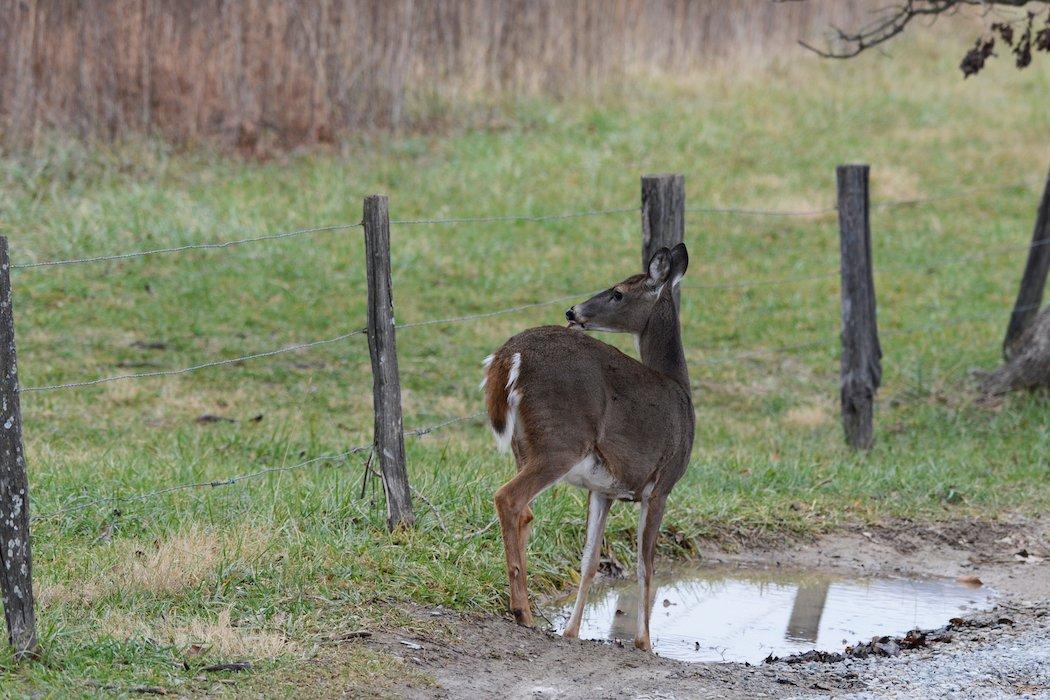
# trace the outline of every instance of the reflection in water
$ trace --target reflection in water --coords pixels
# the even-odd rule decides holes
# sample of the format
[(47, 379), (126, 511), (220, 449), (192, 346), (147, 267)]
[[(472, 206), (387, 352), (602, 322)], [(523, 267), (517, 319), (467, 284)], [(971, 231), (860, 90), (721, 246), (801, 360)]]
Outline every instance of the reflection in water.
[(799, 585), (795, 597), (786, 632), (786, 639), (816, 643), (818, 636), (818, 632), (830, 585), (829, 581), (825, 580), (814, 582), (805, 582)]
[[(676, 568), (664, 567), (654, 580), (655, 595), (651, 625), (655, 653), (688, 661), (759, 661), (769, 654), (784, 655), (812, 649), (839, 651), (846, 644), (884, 634), (902, 634), (913, 628), (937, 628), (962, 611), (990, 608), (992, 593), (989, 589), (972, 589), (949, 581), (933, 580), (850, 578), (795, 571), (746, 569), (731, 567), (698, 568), (681, 566)], [(638, 591), (635, 580), (597, 583), (591, 590), (580, 633), (581, 639), (631, 639), (634, 633)], [(571, 597), (551, 617), (560, 632), (571, 611)]]

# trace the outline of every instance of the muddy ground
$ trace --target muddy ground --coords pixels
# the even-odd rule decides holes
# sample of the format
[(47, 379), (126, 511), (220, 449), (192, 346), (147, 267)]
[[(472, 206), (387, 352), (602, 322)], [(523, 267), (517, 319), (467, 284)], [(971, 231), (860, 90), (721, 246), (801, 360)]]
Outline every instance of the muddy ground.
[(753, 566), (786, 566), (854, 574), (956, 577), (975, 576), (1001, 594), (998, 607), (990, 613), (975, 614), (951, 629), (951, 641), (905, 651), (894, 657), (849, 658), (836, 663), (766, 664), (687, 664), (640, 652), (626, 645), (563, 639), (539, 630), (524, 629), (505, 619), (419, 608), (409, 612), (434, 631), (423, 638), (403, 629), (389, 629), (360, 642), (405, 660), (433, 680), (424, 688), (418, 682), (395, 689), (396, 695), (412, 698), (586, 698), (921, 697), (1050, 697), (1050, 519), (1017, 519), (993, 523), (966, 521), (934, 525), (896, 521), (778, 549), (732, 554), (717, 550), (701, 552), (701, 560)]

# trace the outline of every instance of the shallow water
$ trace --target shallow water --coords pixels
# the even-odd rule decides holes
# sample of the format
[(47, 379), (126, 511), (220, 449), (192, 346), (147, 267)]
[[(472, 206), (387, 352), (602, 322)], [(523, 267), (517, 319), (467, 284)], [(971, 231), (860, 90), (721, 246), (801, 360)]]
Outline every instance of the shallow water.
[[(651, 636), (656, 654), (685, 661), (715, 661), (758, 662), (771, 653), (780, 656), (809, 650), (842, 651), (844, 646), (879, 635), (901, 635), (910, 630), (937, 628), (961, 613), (991, 608), (994, 592), (986, 588), (963, 585), (950, 580), (893, 578), (857, 578), (785, 569), (757, 569), (721, 566), (711, 567), (666, 567), (654, 577), (655, 596), (651, 622)], [(580, 635), (582, 639), (633, 639), (637, 608), (637, 582), (632, 579), (595, 583), (589, 595)], [(575, 596), (559, 602), (560, 607), (550, 617), (559, 633), (565, 627)]]

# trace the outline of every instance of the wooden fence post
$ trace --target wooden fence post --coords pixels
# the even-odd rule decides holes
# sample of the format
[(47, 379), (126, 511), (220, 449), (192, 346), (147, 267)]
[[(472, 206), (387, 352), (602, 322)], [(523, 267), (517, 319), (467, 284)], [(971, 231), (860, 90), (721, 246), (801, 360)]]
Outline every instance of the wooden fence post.
[(836, 171), (840, 230), (842, 351), (840, 371), (841, 411), (847, 443), (854, 448), (869, 449), (873, 443), (873, 410), (875, 394), (881, 382), (881, 347), (878, 339), (870, 230), (868, 177), (869, 165), (839, 165)]
[[(662, 247), (672, 248), (684, 240), (685, 198), (684, 174), (654, 174), (643, 176), (641, 180), (642, 254), (642, 271), (646, 271), (650, 259), (654, 253)], [(673, 291), (676, 307), (680, 307), (680, 291), (677, 287)]]
[(368, 294), (368, 313), (367, 328), (373, 378), (374, 416), (374, 448), (379, 461), (387, 505), (388, 527), (392, 530), (399, 526), (411, 526), (414, 522), (405, 456), (400, 385), (396, 345), (390, 261), (390, 238), (388, 200), (385, 195), (371, 195), (364, 199), (363, 217), (367, 270)]
[(1003, 345), (1004, 358), (1009, 361), (1014, 353), (1015, 345), (1039, 312), (1043, 297), (1050, 265), (1050, 171), (1048, 173), (1041, 202), (1038, 209), (1030, 248), (1018, 295), (1009, 322)]
[(7, 238), (0, 236), (0, 427), (0, 535), (0, 587), (9, 640), (17, 658), (35, 654), (37, 643), (31, 571), (31, 557), (28, 508), (28, 481), (22, 441), (22, 425), (20, 409), (8, 243)]

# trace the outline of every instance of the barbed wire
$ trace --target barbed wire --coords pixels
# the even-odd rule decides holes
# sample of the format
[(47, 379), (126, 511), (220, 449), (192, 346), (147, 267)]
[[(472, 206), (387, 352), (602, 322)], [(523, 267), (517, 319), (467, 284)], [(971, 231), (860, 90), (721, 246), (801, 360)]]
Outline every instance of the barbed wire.
[(533, 308), (546, 306), (576, 298), (588, 298), (596, 294), (601, 290), (564, 295), (547, 301), (537, 302), (486, 312), (465, 315), (461, 316), (420, 321), (397, 325), (397, 329), (405, 329), (440, 324), (472, 321), (521, 311)]
[(147, 492), (126, 496), (109, 496), (58, 509), (33, 518), (33, 521), (48, 520), (67, 514), (110, 503), (124, 503), (137, 502), (178, 491), (203, 488), (214, 488), (233, 485), (249, 479), (271, 474), (298, 470), (320, 462), (342, 459), (363, 451), (371, 449), (372, 445), (361, 445), (343, 452), (315, 457), (292, 465), (269, 467), (246, 473), (224, 478), (179, 484)]
[[(49, 520), (67, 514), (110, 503), (122, 503), (137, 502), (178, 491), (229, 486), (251, 479), (272, 474), (296, 471), (318, 463), (335, 461), (373, 449), (373, 444), (356, 446), (342, 452), (314, 457), (292, 465), (268, 467), (245, 473), (219, 479), (203, 480), (170, 486), (155, 490), (128, 496), (108, 496), (64, 507), (33, 518), (34, 521)], [(472, 420), (486, 414), (485, 410), (457, 417), (424, 427), (403, 431), (405, 436), (422, 437), (452, 425)]]
[[(786, 210), (751, 208), (702, 206), (685, 208), (686, 213), (719, 214), (770, 217), (798, 217), (803, 218), (824, 216), (838, 211), (837, 204), (813, 209), (799, 210)], [(931, 196), (876, 202), (871, 204), (871, 209), (883, 209), (923, 204), (947, 200), (971, 195), (979, 192), (998, 191), (1032, 186), (1032, 181), (1024, 180), (1008, 184), (973, 187)]]
[(24, 387), (20, 389), (21, 393), (39, 392), (87, 387), (123, 380), (170, 376), (184, 374), (214, 367), (231, 365), (246, 361), (269, 357), (316, 347), (341, 341), (357, 335), (365, 334), (368, 329), (360, 329), (331, 338), (293, 345), (269, 351), (204, 363), (178, 369), (162, 370), (101, 377), (91, 380), (49, 385)]
[(1005, 184), (980, 186), (962, 189), (951, 192), (920, 197), (876, 202), (870, 206), (874, 209), (881, 209), (912, 206), (948, 200), (984, 192), (1000, 191), (1012, 189), (1031, 188), (1035, 182), (1032, 178)]
[(70, 259), (44, 261), (11, 265), (12, 269), (26, 269), (72, 265), (121, 260), (195, 250), (201, 250), (224, 249), (249, 243), (276, 240), (319, 232), (362, 227), (363, 223), (350, 223), (308, 228), (285, 232), (214, 243), (195, 243), (172, 247)]
[[(693, 361), (692, 364), (703, 365), (715, 365), (726, 364), (741, 360), (758, 359), (768, 356), (794, 352), (829, 345), (838, 340), (837, 336), (832, 332), (825, 335), (821, 338), (797, 344), (748, 350), (715, 358)], [(880, 328), (878, 334), (880, 338), (952, 327), (968, 323), (1001, 317), (1002, 312), (997, 311), (970, 315), (942, 321), (901, 328)], [(1010, 315), (1022, 313), (1041, 306), (1040, 304), (1029, 304), (1014, 309)]]
[(691, 213), (736, 215), (747, 216), (776, 217), (798, 217), (802, 218), (822, 216), (839, 211), (837, 206), (833, 206), (809, 210), (778, 210), (725, 207), (699, 207), (686, 207), (684, 212)]
[[(118, 381), (172, 376), (190, 373), (209, 368), (236, 364), (246, 361), (264, 358), (338, 342), (354, 336), (367, 333), (367, 329), (360, 329), (331, 338), (299, 344), (264, 352), (198, 364), (184, 368), (107, 376), (89, 380), (47, 385), (22, 387), (20, 393), (28, 393), (83, 388)], [(398, 330), (447, 323), (463, 322), (498, 316), (553, 304), (570, 299), (589, 296), (598, 292), (582, 292), (575, 294), (564, 295), (550, 300), (505, 308), (489, 312), (446, 318), (429, 320), (397, 325)]]
[(925, 263), (910, 263), (900, 262), (876, 266), (875, 273), (877, 274), (880, 268), (887, 270), (916, 269), (924, 270), (956, 265), (1005, 254), (1013, 252), (1028, 251), (1050, 244), (1050, 239), (1046, 239), (1024, 246), (1002, 246), (978, 253), (956, 258)]
[[(171, 376), (189, 373), (204, 369), (235, 364), (342, 341), (353, 336), (366, 333), (368, 329), (360, 329), (335, 337), (239, 357), (203, 363), (180, 369), (162, 370), (100, 377), (96, 379), (48, 385), (23, 387), (20, 392), (28, 393), (81, 388), (117, 381)], [(514, 306), (487, 312), (398, 324), (397, 329), (407, 329), (442, 324), (473, 321), (550, 305), (576, 298), (588, 298), (602, 290), (583, 292), (563, 295), (549, 300)], [(965, 263), (1004, 253), (1033, 249), (1045, 245), (1050, 245), (1050, 240), (1044, 240), (1024, 247), (1008, 246), (954, 259), (942, 260), (931, 263), (894, 263), (878, 266), (875, 270), (875, 274), (904, 269), (914, 269), (925, 270)], [(685, 285), (686, 289), (707, 289), (752, 288), (762, 286), (778, 286), (838, 277), (840, 272), (835, 271), (791, 278), (777, 278), (713, 284)]]
[[(276, 240), (320, 232), (363, 227), (363, 221), (305, 228), (278, 233), (219, 242), (206, 242), (112, 254), (14, 264), (12, 269), (30, 269), (124, 260), (135, 258), (197, 250), (224, 249), (249, 243)], [(541, 222), (637, 212), (642, 211), (640, 206), (623, 207), (539, 215), (499, 215), (464, 217), (403, 219), (390, 220), (392, 225), (439, 225), (477, 223), (522, 222)], [(837, 212), (837, 205), (805, 210), (783, 210), (736, 207), (694, 206), (684, 208), (690, 213), (782, 217), (815, 217)], [(937, 195), (872, 203), (872, 209), (879, 209), (930, 203), (970, 195), (978, 192), (997, 191), (1032, 186), (1030, 179), (1009, 184), (975, 187)]]
[[(33, 518), (34, 521), (47, 520), (103, 504), (138, 502), (162, 495), (184, 490), (230, 486), (251, 479), (267, 475), (298, 470), (314, 464), (342, 459), (364, 451), (373, 449), (373, 445), (360, 445), (341, 452), (316, 457), (291, 465), (270, 467), (219, 479), (205, 480), (170, 486), (152, 491), (126, 496), (115, 496), (105, 497), (61, 508)], [(701, 360), (691, 364), (710, 365), (721, 364), (768, 355), (783, 354), (830, 344), (834, 337), (826, 337), (798, 344), (769, 348), (759, 348), (724, 357)], [(989, 312), (949, 320), (896, 329), (892, 328), (880, 331), (880, 337), (929, 331), (997, 317), (998, 312)], [(470, 421), (485, 415), (486, 411), (482, 410), (467, 415), (455, 417), (435, 424), (403, 431), (404, 436), (423, 437), (454, 424)], [(435, 513), (442, 528), (447, 530), (436, 507), (417, 490), (413, 489)], [(1039, 303), (1016, 308), (1013, 313), (1018, 313), (1039, 307)]]
[[(1004, 246), (962, 257), (926, 262), (892, 262), (873, 265), (873, 273), (877, 275), (885, 272), (916, 269), (927, 270), (963, 264), (977, 260), (1013, 252), (1029, 251), (1050, 244), (1050, 240), (1042, 240), (1025, 246)], [(795, 277), (782, 277), (765, 279), (745, 280), (734, 282), (703, 284), (688, 284), (682, 286), (687, 289), (721, 289), (750, 288), (766, 286), (783, 286), (840, 277), (840, 270), (802, 275)]]
[(450, 419), (440, 423), (421, 428), (405, 431), (405, 436), (423, 437), (446, 427), (457, 423), (469, 421), (486, 415), (487, 411), (483, 410), (471, 414)]
[[(86, 380), (46, 385), (21, 387), (21, 393), (30, 393), (82, 388), (118, 381), (172, 376), (190, 373), (209, 368), (232, 365), (247, 361), (264, 358), (338, 342), (368, 332), (363, 328), (331, 338), (294, 345), (269, 351), (197, 364), (184, 368), (107, 376)], [(489, 312), (439, 319), (434, 319), (398, 325), (398, 330), (447, 323), (462, 322), (492, 317), (553, 304), (570, 299), (589, 296), (598, 292), (583, 292), (575, 294), (564, 295), (550, 300), (505, 308)]]
[(630, 207), (624, 207), (554, 214), (546, 215), (499, 215), (468, 217), (409, 219), (395, 219), (390, 221), (390, 225), (432, 225), (478, 223), (521, 222), (540, 222), (637, 212), (641, 210), (640, 205)]
[[(264, 352), (198, 364), (185, 368), (116, 375), (81, 381), (48, 385), (22, 387), (21, 393), (29, 393), (89, 387), (117, 381), (171, 376), (185, 374), (209, 368), (231, 365), (247, 361), (269, 357), (341, 341), (367, 332), (366, 328), (339, 335), (339, 336)], [(399, 330), (441, 324), (473, 321), (550, 305), (574, 298), (585, 298), (598, 294), (599, 290), (564, 295), (548, 300), (479, 313), (399, 324)], [(944, 260), (933, 263), (901, 263), (878, 266), (875, 273), (904, 269), (917, 269), (924, 270), (964, 263), (1003, 253), (1036, 248), (1050, 243), (1045, 240), (1025, 247), (1005, 247), (951, 260)], [(839, 276), (839, 270), (825, 273), (789, 278), (779, 278), (715, 284), (685, 285), (689, 289), (710, 289), (743, 288), (763, 286), (778, 286)]]

